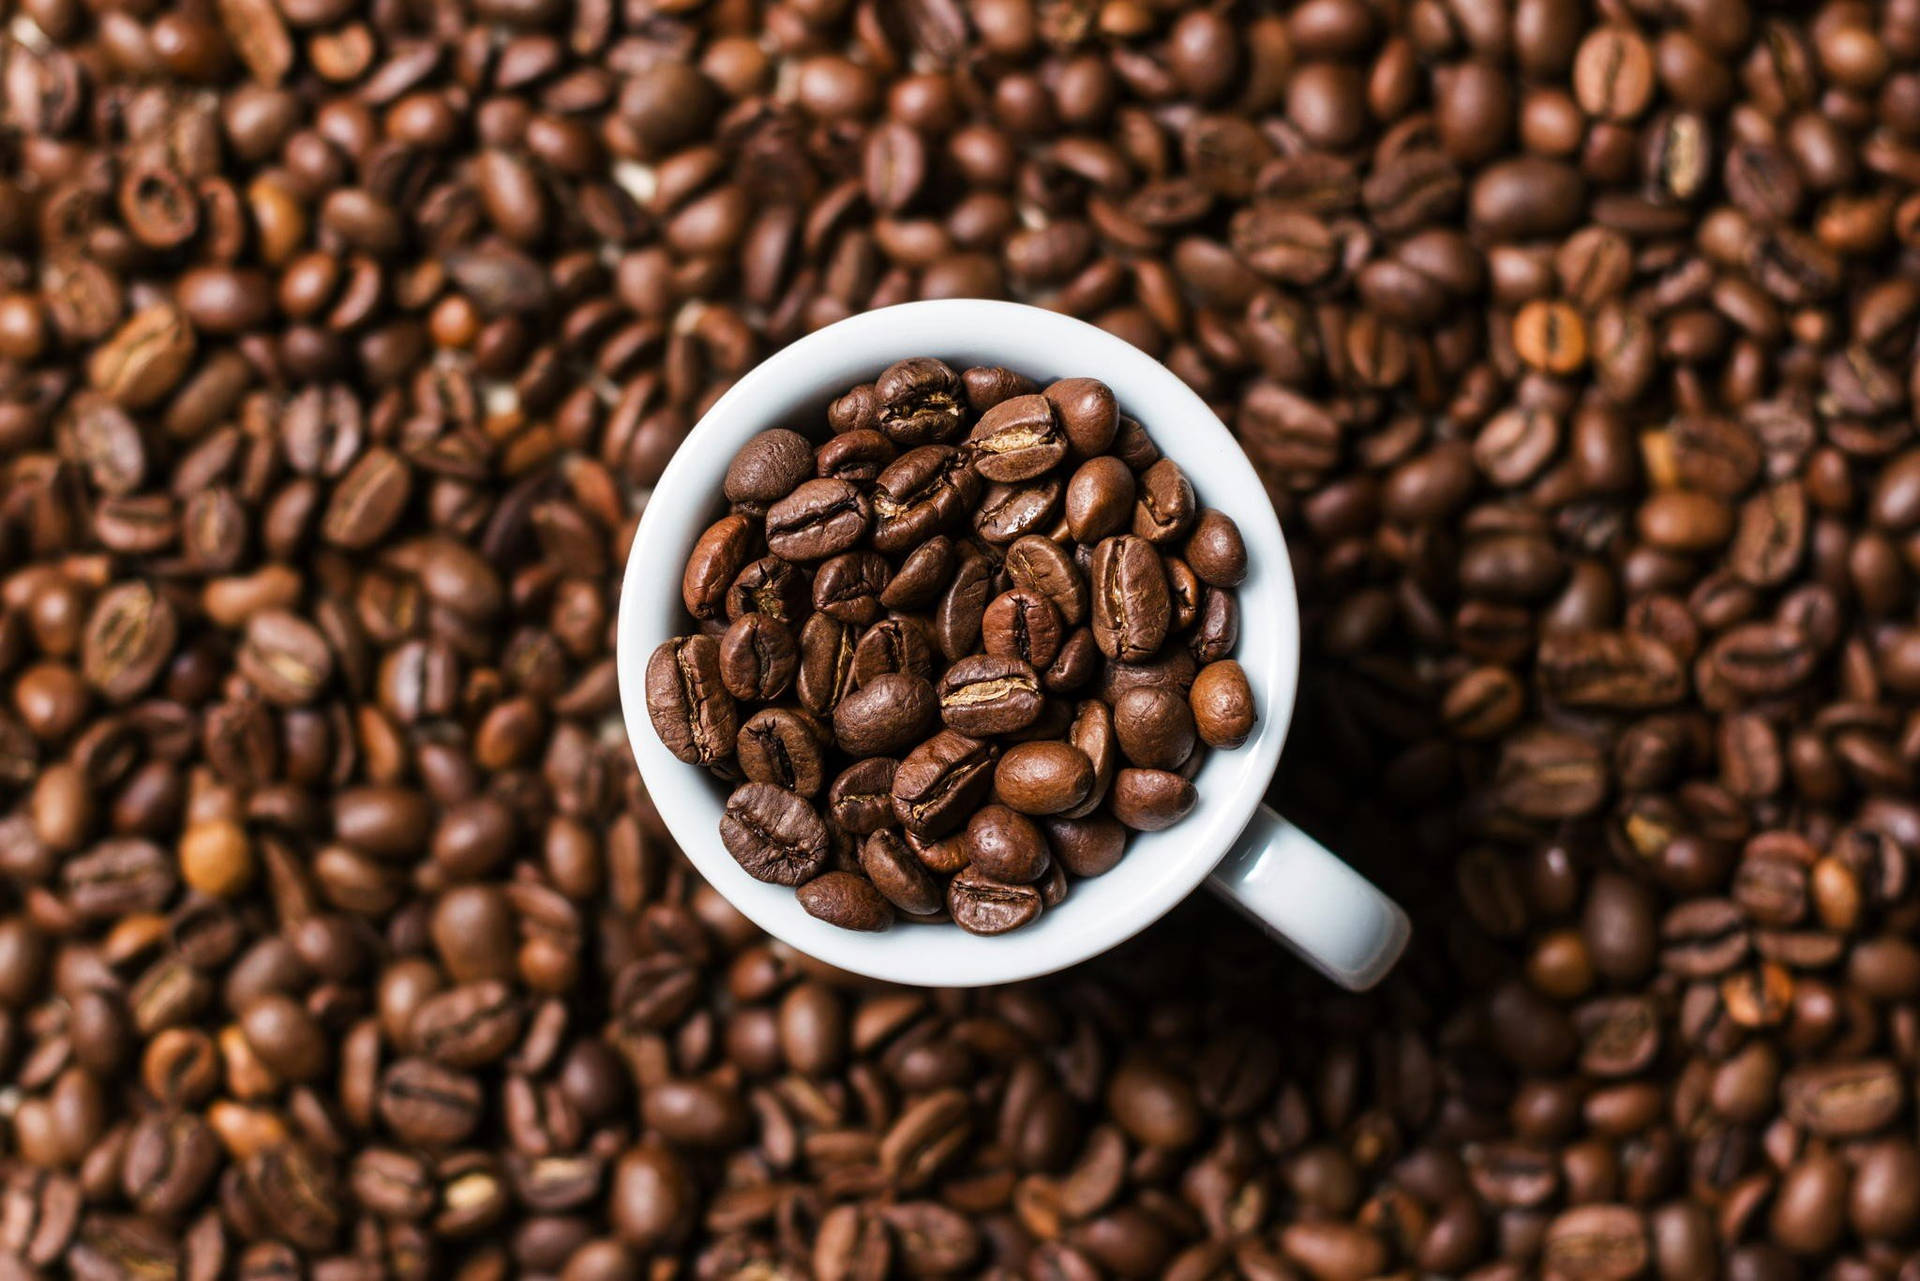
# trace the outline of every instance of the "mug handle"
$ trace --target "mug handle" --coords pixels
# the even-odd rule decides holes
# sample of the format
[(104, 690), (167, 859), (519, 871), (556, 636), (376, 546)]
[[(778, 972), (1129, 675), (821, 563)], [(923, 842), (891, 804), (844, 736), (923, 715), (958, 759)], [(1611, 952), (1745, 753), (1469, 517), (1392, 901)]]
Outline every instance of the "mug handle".
[(1384, 977), (1404, 950), (1412, 930), (1405, 912), (1370, 882), (1263, 802), (1209, 879), (1208, 886), (1270, 936), (1328, 978), (1351, 991), (1365, 991)]

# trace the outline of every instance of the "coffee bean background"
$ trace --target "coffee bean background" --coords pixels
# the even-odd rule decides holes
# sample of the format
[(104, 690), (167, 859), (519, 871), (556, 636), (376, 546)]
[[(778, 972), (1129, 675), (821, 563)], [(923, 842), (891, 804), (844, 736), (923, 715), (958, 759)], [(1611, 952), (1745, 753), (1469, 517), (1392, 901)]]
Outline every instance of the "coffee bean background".
[[(1920, 292), (1920, 6), (1909, 0), (1353, 0), (1185, 5), (1145, 0), (17, 0), (0, 49), (0, 1072), (0, 1250), (8, 1276), (412, 1278), (1290, 1277), (1895, 1278), (1920, 1277), (1920, 1148), (1916, 1148), (1920, 485), (1912, 371)], [(994, 992), (874, 992), (810, 970), (695, 883), (640, 794), (614, 720), (610, 599), (641, 492), (728, 380), (798, 333), (888, 301), (968, 294), (1023, 297), (1087, 317), (1160, 356), (1220, 409), (1269, 483), (1291, 539), (1305, 607), (1307, 672), (1278, 802), (1414, 910), (1415, 950), (1379, 994), (1337, 995), (1210, 904), (1193, 902), (1122, 952), (1049, 981)], [(770, 565), (744, 589), (774, 599), (795, 588)]]

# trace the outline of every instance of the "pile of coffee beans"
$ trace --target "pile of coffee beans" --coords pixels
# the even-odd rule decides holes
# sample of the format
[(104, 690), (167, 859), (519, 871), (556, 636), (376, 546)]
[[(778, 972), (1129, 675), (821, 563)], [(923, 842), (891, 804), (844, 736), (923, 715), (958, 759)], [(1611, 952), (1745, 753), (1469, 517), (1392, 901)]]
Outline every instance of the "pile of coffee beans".
[[(1920, 451), (1913, 372), (1920, 303), (1920, 6), (1910, 0), (310, 0), (14, 0), (0, 46), (0, 1270), (88, 1278), (755, 1278), (1606, 1278), (1915, 1281), (1920, 1219)], [(1010, 295), (1089, 319), (1166, 361), (1233, 427), (1279, 507), (1302, 594), (1305, 670), (1277, 802), (1412, 909), (1415, 950), (1374, 997), (1337, 994), (1212, 904), (1191, 902), (1122, 952), (1045, 982), (980, 992), (875, 990), (808, 967), (698, 885), (635, 784), (611, 660), (612, 599), (641, 495), (706, 406), (768, 351), (829, 321), (895, 300)]]
[(728, 853), (756, 880), (793, 887), (807, 913), (845, 929), (884, 930), (895, 920), (946, 921), (987, 936), (1024, 926), (1065, 899), (1069, 877), (1099, 876), (1119, 863), (1129, 831), (1162, 831), (1193, 809), (1201, 747), (1236, 748), (1252, 733), (1257, 714), (1246, 672), (1229, 656), (1239, 633), (1235, 588), (1247, 575), (1247, 549), (1232, 518), (1200, 505), (1191, 482), (1101, 381), (1075, 376), (1042, 387), (1019, 372), (908, 357), (832, 402), (817, 446), (802, 432), (778, 427), (753, 436), (730, 462), (723, 489), (731, 511), (702, 532), (683, 572), (683, 604), (703, 630), (663, 641), (647, 663), (646, 702), (656, 732), (676, 758), (742, 782), (728, 798), (719, 831)]

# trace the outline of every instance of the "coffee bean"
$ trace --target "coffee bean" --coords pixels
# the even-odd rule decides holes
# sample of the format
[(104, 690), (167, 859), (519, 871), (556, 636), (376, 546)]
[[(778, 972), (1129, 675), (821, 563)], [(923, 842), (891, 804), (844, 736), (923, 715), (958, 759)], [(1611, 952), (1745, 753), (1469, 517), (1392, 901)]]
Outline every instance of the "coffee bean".
[(964, 658), (948, 668), (941, 678), (938, 693), (939, 715), (948, 728), (977, 739), (1015, 733), (1029, 727), (1040, 715), (1043, 703), (1039, 679), (1028, 664), (1017, 658), (985, 654)]
[(1030, 885), (1007, 884), (993, 880), (980, 871), (968, 868), (952, 878), (947, 887), (947, 908), (955, 924), (972, 934), (991, 935), (1005, 933), (1029, 924), (1040, 915), (1042, 908), (1040, 891)]
[(868, 500), (850, 482), (830, 479), (808, 480), (769, 507), (766, 517), (766, 539), (769, 550), (786, 560), (798, 562), (822, 561), (850, 548), (866, 534), (872, 515)]
[(859, 856), (860, 866), (873, 887), (898, 909), (911, 915), (924, 916), (938, 912), (944, 903), (940, 883), (899, 834), (889, 829), (874, 832), (861, 844)]
[(879, 598), (891, 573), (890, 567), (884, 558), (876, 554), (855, 552), (832, 557), (818, 568), (813, 583), (814, 608), (840, 621), (858, 626), (869, 625), (879, 618), (882, 608)]
[(723, 681), (719, 645), (709, 636), (686, 636), (663, 642), (648, 660), (645, 695), (650, 719), (663, 744), (679, 759), (690, 764), (709, 765), (731, 756), (738, 731), (737, 711)]
[(940, 360), (922, 357), (899, 361), (882, 372), (873, 384), (878, 408), (876, 426), (897, 443), (908, 447), (950, 441), (961, 428), (963, 389), (958, 375)]
[(736, 789), (728, 799), (720, 835), (729, 853), (755, 879), (782, 885), (801, 885), (822, 871), (829, 854), (827, 832), (817, 813), (801, 797), (768, 783), (751, 781)]
[(1087, 588), (1084, 576), (1061, 545), (1048, 537), (1028, 536), (1015, 541), (1006, 551), (1003, 566), (1015, 589), (1045, 597), (1066, 625), (1075, 627), (1086, 620), (1088, 604)]
[(1171, 605), (1167, 592), (1165, 573), (1151, 543), (1137, 537), (1124, 535), (1103, 540), (1095, 549), (1089, 574), (1092, 600), (1092, 628), (1097, 645), (1108, 658), (1138, 663), (1154, 656), (1164, 642), (1171, 619)]
[(940, 705), (931, 686), (923, 677), (890, 673), (879, 675), (842, 699), (835, 708), (833, 719), (835, 736), (842, 749), (857, 756), (883, 756), (899, 754), (925, 738), (940, 717)]
[(1258, 719), (1257, 708), (1246, 674), (1239, 664), (1229, 659), (1208, 664), (1196, 674), (1189, 695), (1193, 722), (1200, 737), (1209, 747), (1229, 749), (1240, 747), (1250, 735)]
[(992, 599), (981, 615), (981, 644), (988, 656), (1017, 660), (1034, 669), (1047, 669), (1058, 655), (1064, 639), (1064, 628), (1060, 615), (1048, 597), (1032, 590), (1017, 587)]
[(718, 662), (720, 682), (731, 696), (743, 702), (764, 702), (779, 698), (791, 685), (799, 665), (799, 647), (790, 628), (774, 615), (751, 612), (734, 619), (718, 642)]
[(784, 708), (763, 708), (741, 725), (735, 751), (740, 769), (752, 782), (768, 784), (806, 797), (814, 796), (826, 785), (826, 736), (821, 725), (806, 713)]
[(1049, 401), (1038, 395), (1023, 395), (1004, 400), (984, 412), (965, 443), (975, 470), (986, 480), (996, 482), (1016, 482), (1029, 480), (1053, 469), (1065, 457), (1068, 446), (1067, 436)]
[(1195, 716), (1186, 699), (1174, 690), (1156, 686), (1142, 686), (1127, 690), (1112, 705), (1112, 725), (1117, 742), (1129, 762), (1140, 767), (1164, 770), (1178, 769), (1191, 755), (1195, 745)]
[(945, 835), (963, 826), (994, 782), (994, 752), (987, 744), (948, 729), (940, 731), (908, 753), (893, 776), (892, 802), (895, 815), (908, 832), (925, 840)]
[(764, 516), (769, 508), (814, 475), (814, 449), (805, 437), (787, 429), (773, 429), (758, 434), (744, 445), (730, 463), (723, 486), (724, 495), (737, 512), (750, 516)]
[(752, 521), (747, 516), (725, 516), (702, 534), (689, 558), (683, 578), (683, 600), (689, 612), (697, 619), (714, 618), (721, 612), (729, 590), (747, 566), (757, 547), (759, 536)]
[(892, 914), (887, 902), (872, 880), (846, 872), (829, 871), (801, 885), (796, 892), (802, 906), (808, 914), (840, 928), (870, 932), (885, 930), (891, 924)]
[(1051, 858), (1046, 839), (1029, 819), (1003, 805), (988, 805), (974, 814), (966, 826), (971, 865), (981, 874), (996, 881), (1019, 884), (1029, 884), (1039, 879), (1048, 868)]
[(861, 634), (852, 659), (850, 678), (857, 689), (883, 674), (894, 673), (930, 680), (935, 674), (934, 652), (921, 625), (908, 618), (895, 617), (880, 620)]
[(994, 793), (1004, 805), (1022, 814), (1040, 815), (1064, 813), (1079, 804), (1092, 790), (1094, 779), (1092, 763), (1082, 751), (1066, 743), (1051, 741), (1017, 743), (1001, 755), (992, 778)]
[(1130, 527), (1137, 492), (1135, 476), (1123, 460), (1107, 455), (1087, 459), (1073, 472), (1066, 491), (1066, 517), (1071, 535), (1081, 543), (1096, 543)]

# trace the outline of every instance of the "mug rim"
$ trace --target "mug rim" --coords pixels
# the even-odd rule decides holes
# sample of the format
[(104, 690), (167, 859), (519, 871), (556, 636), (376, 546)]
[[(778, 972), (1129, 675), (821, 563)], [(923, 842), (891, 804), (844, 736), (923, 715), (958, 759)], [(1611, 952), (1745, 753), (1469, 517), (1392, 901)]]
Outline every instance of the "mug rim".
[[(623, 577), (616, 636), (616, 665), (624, 726), (644, 784), (663, 822), (706, 881), (762, 930), (830, 966), (872, 978), (921, 986), (977, 986), (1037, 977), (1078, 963), (1117, 945), (1154, 923), (1204, 881), (1251, 819), (1275, 770), (1291, 719), (1299, 674), (1298, 605), (1291, 565), (1271, 500), (1240, 445), (1200, 396), (1151, 355), (1086, 322), (1028, 304), (971, 299), (916, 302), (860, 313), (800, 338), (754, 366), (720, 397), (688, 434), (653, 488), (632, 541)], [(1006, 365), (1041, 381), (1068, 376), (1099, 377), (1191, 479), (1202, 502), (1233, 517), (1249, 550), (1249, 573), (1239, 588), (1240, 636), (1232, 655), (1247, 671), (1261, 719), (1242, 748), (1209, 752), (1193, 780), (1201, 798), (1187, 818), (1160, 833), (1131, 833), (1120, 865), (1098, 878), (1075, 879), (1067, 899), (1029, 926), (992, 938), (969, 934), (952, 924), (897, 923), (881, 934), (843, 930), (807, 916), (790, 888), (755, 881), (726, 852), (716, 830), (727, 786), (673, 757), (657, 739), (644, 703), (645, 667), (658, 643), (687, 630), (680, 575), (693, 541), (724, 509), (720, 481), (739, 446), (758, 431), (795, 424), (797, 415), (909, 356)]]

